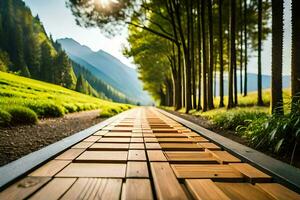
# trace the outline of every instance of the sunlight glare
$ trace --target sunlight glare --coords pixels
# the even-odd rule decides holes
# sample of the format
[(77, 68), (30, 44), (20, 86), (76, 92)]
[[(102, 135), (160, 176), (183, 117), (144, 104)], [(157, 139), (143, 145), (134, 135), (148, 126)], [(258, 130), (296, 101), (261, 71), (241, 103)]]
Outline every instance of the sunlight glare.
[(116, 0), (94, 0), (95, 4), (97, 4), (102, 7), (105, 8), (111, 7), (109, 6), (112, 4), (118, 3), (118, 1)]

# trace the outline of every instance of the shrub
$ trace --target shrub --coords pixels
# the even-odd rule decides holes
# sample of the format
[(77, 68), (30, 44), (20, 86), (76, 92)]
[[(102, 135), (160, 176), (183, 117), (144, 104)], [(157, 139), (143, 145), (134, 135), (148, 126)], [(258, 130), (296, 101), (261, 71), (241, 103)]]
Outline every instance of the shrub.
[(218, 126), (219, 126), (224, 129), (226, 129), (235, 130), (237, 127), (247, 125), (253, 120), (259, 118), (266, 118), (267, 116), (267, 114), (263, 112), (255, 111), (236, 110), (232, 110), (229, 112), (224, 112), (214, 115), (214, 117), (212, 119), (213, 123)]
[(278, 154), (291, 155), (291, 163), (292, 163), (294, 155), (296, 151), (300, 138), (300, 101), (295, 105), (296, 107), (295, 111), (287, 114), (283, 116), (277, 116), (275, 115), (271, 117), (263, 119), (256, 119), (251, 122), (248, 126), (241, 126), (237, 131), (244, 135), (251, 140), (251, 145), (258, 149), (262, 149)]
[(59, 117), (63, 116), (65, 112), (64, 113), (64, 109), (62, 106), (58, 105), (53, 102), (49, 101), (50, 102), (45, 101), (47, 102), (36, 103), (32, 104), (32, 103), (27, 104), (28, 107), (37, 113), (39, 117)]
[(20, 106), (13, 106), (8, 108), (7, 107), (7, 112), (12, 116), (11, 121), (12, 124), (33, 124), (37, 123), (38, 119), (37, 114), (32, 110), (28, 108)]
[(0, 126), (8, 126), (10, 124), (12, 116), (6, 111), (1, 109), (0, 110)]
[(122, 112), (124, 110), (120, 108), (122, 107), (104, 107), (106, 108), (102, 108), (100, 111), (100, 117), (104, 118), (108, 118), (113, 116), (117, 114)]

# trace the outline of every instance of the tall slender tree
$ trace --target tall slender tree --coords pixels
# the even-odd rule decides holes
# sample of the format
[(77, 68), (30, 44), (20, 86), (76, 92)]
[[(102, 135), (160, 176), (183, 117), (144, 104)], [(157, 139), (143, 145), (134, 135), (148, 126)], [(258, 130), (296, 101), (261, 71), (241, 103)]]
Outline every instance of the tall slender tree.
[(209, 36), (209, 61), (208, 78), (208, 82), (207, 87), (208, 87), (207, 91), (208, 105), (208, 109), (212, 109), (214, 108), (213, 99), (213, 79), (214, 61), (214, 41), (213, 34), (214, 36), (213, 29), (212, 4), (211, 0), (207, 0), (208, 14), (208, 18)]
[(236, 64), (236, 49), (235, 44), (236, 36), (235, 38), (236, 28), (236, 0), (230, 0), (230, 60), (229, 73), (228, 78), (229, 76), (229, 83), (228, 90), (229, 88), (228, 95), (228, 103), (227, 107), (230, 108), (234, 107), (233, 96), (233, 78), (234, 68)]
[(244, 96), (247, 96), (247, 86), (248, 80), (247, 81), (248, 76), (247, 73), (248, 56), (248, 46), (247, 25), (247, 0), (244, 0), (244, 10), (243, 14), (244, 26)]
[(207, 64), (208, 62), (207, 57), (206, 38), (206, 29), (205, 22), (206, 0), (201, 0), (201, 13), (202, 31), (202, 60), (203, 64), (202, 75), (202, 88), (203, 86), (202, 99), (203, 105), (202, 109), (204, 112), (207, 111), (207, 73)]
[[(292, 0), (292, 57), (291, 61), (292, 67), (291, 73), (292, 87), (292, 92), (293, 102), (295, 103), (299, 101), (300, 99), (300, 30), (300, 11), (299, 13), (300, 7), (300, 1), (298, 0)], [(296, 106), (292, 106), (292, 110), (297, 109)]]
[(283, 115), (283, 111), (282, 82), (282, 62), (283, 40), (283, 0), (272, 0), (272, 71), (271, 94), (271, 108), (272, 114)]
[(220, 92), (219, 90), (220, 96), (220, 100), (219, 107), (224, 107), (224, 74), (223, 76), (224, 70), (223, 52), (223, 31), (222, 10), (223, 9), (222, 5), (223, 1), (221, 0), (219, 0), (218, 3), (218, 19), (219, 37), (219, 51), (220, 75), (220, 81), (219, 79), (220, 87), (219, 85)]
[(201, 13), (200, 15), (201, 9), (201, 5), (200, 1), (202, 0), (197, 0), (197, 36), (198, 56), (198, 101), (197, 110), (201, 110), (202, 109), (201, 102), (201, 83), (201, 75), (202, 69), (201, 71), (202, 64), (201, 66), (202, 61), (201, 56), (202, 56), (201, 51)]
[(262, 0), (258, 0), (258, 66), (257, 89), (258, 87), (257, 92), (257, 105), (261, 106), (264, 104), (262, 98), (262, 70), (261, 61), (262, 43)]

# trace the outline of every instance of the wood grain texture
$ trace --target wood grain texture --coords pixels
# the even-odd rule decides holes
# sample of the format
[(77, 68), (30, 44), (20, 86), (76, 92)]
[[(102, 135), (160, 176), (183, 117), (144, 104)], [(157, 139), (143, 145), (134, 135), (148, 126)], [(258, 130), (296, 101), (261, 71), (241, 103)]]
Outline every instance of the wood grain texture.
[(86, 149), (91, 146), (94, 142), (79, 142), (79, 143), (73, 146), (72, 148), (75, 148)]
[(262, 190), (267, 193), (275, 199), (278, 200), (300, 200), (300, 195), (293, 191), (292, 191), (285, 187), (279, 184), (275, 183), (258, 183), (254, 185)]
[(147, 150), (147, 152), (148, 158), (150, 162), (159, 161), (167, 161), (166, 157), (165, 156), (161, 150)]
[(185, 200), (183, 199), (188, 199), (180, 184), (176, 178), (168, 162), (151, 162), (150, 167), (151, 165), (151, 169), (152, 175), (157, 197), (159, 199), (167, 200), (168, 199), (180, 199)]
[(78, 199), (91, 199), (116, 200), (120, 199), (121, 194), (122, 180), (123, 179), (114, 179), (94, 178), (79, 178), (74, 184), (62, 198), (63, 200)]
[(128, 150), (129, 148), (129, 144), (127, 143), (94, 143), (93, 145), (88, 148), (88, 150)]
[(270, 182), (272, 178), (268, 175), (264, 173), (256, 168), (246, 163), (230, 163), (229, 165), (239, 171), (243, 174), (248, 178), (250, 182)]
[(76, 162), (109, 162), (111, 163), (123, 161), (125, 162), (127, 160), (128, 152), (126, 151), (85, 151), (85, 152), (81, 154), (78, 158), (75, 159)]
[(193, 150), (191, 151), (199, 150), (203, 150), (203, 147), (200, 146), (194, 143), (193, 144), (185, 143), (160, 143), (160, 147), (161, 146), (163, 150), (172, 150), (177, 151), (175, 150), (182, 151), (180, 150), (184, 151)]
[(28, 175), (31, 176), (36, 176), (40, 177), (44, 176), (47, 177), (51, 177), (53, 176), (65, 167), (70, 163), (70, 161), (62, 160), (52, 160), (50, 161), (33, 172)]
[(84, 150), (85, 149), (70, 149), (66, 151), (55, 158), (55, 159), (60, 160), (72, 160), (74, 159), (81, 154)]
[(161, 148), (160, 144), (158, 143), (147, 143), (145, 144), (147, 151), (148, 149), (151, 150), (160, 150)]
[(18, 200), (25, 199), (30, 195), (32, 194), (48, 182), (51, 179), (48, 177), (27, 177), (23, 179), (12, 185), (5, 190), (1, 192), (0, 193), (0, 199), (3, 200)]
[(115, 137), (103, 137), (99, 140), (97, 141), (100, 143), (129, 143), (131, 138), (127, 138)]
[(205, 143), (198, 143), (198, 145), (206, 149), (213, 150), (221, 150), (221, 147), (220, 147), (213, 143), (207, 142), (203, 142)]
[(144, 143), (130, 143), (129, 148), (130, 149), (145, 149), (145, 147)]
[(43, 199), (47, 196), (47, 200), (55, 200), (60, 198), (72, 185), (76, 180), (76, 178), (54, 178), (45, 186), (31, 197), (30, 196), (30, 200), (38, 200)]
[(129, 150), (128, 155), (128, 161), (146, 161), (146, 157), (145, 150)]
[(122, 199), (127, 200), (152, 200), (153, 198), (150, 181), (149, 179), (127, 179), (126, 181), (125, 188), (123, 188), (124, 192), (123, 197)]
[(169, 162), (185, 162), (204, 163), (218, 163), (216, 158), (211, 155), (213, 154), (206, 152), (200, 151), (196, 152), (192, 151), (189, 152), (185, 151), (166, 151), (165, 153), (166, 157)]
[(94, 178), (92, 177), (99, 178), (125, 178), (126, 166), (126, 164), (120, 164), (100, 163), (71, 163), (70, 165), (65, 168), (59, 173), (55, 176), (58, 177), (87, 177)]
[(224, 192), (217, 187), (214, 182), (209, 179), (186, 179), (185, 182), (185, 184), (192, 195), (194, 199), (209, 200), (230, 200), (230, 198), (224, 194)]
[(244, 200), (269, 200), (273, 199), (271, 196), (264, 192), (256, 188), (256, 187), (249, 183), (227, 183), (215, 182), (215, 183), (230, 199), (237, 200), (243, 199)]
[(149, 176), (147, 164), (147, 162), (131, 162), (133, 161), (129, 162), (128, 161), (127, 166), (126, 177), (129, 178), (148, 178)]
[(239, 163), (242, 161), (231, 154), (226, 151), (211, 151), (207, 150), (207, 152), (210, 152), (221, 164), (234, 163)]
[(219, 180), (226, 180), (224, 179), (231, 180), (241, 180), (244, 178), (243, 174), (242, 174), (228, 165), (212, 164), (172, 164), (171, 166), (176, 174), (177, 178), (199, 178)]

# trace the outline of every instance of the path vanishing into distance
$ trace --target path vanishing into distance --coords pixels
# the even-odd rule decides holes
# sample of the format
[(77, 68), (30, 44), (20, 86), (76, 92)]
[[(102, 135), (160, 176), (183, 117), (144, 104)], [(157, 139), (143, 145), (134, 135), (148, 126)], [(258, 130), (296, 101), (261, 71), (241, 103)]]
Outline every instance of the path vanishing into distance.
[[(246, 158), (238, 152), (233, 153), (225, 146), (229, 144), (234, 148), (235, 143), (229, 143), (225, 140), (223, 144), (212, 132), (202, 129), (202, 134), (183, 125), (180, 120), (158, 109), (138, 107), (120, 114), (92, 127), (60, 141), (0, 168), (0, 185), (3, 190), (0, 194), (0, 199), (106, 199), (126, 199), (130, 200), (137, 199), (247, 199), (251, 200), (268, 199), (300, 199), (299, 190), (297, 180), (299, 174), (293, 173), (294, 179), (287, 177), (277, 178), (281, 175), (276, 174), (276, 170), (269, 166), (270, 171), (258, 169), (255, 163), (250, 164), (251, 157)], [(278, 167), (274, 159), (268, 157), (264, 158), (257, 154), (258, 157), (268, 161), (272, 165)], [(247, 148), (241, 145), (240, 149)], [(215, 141), (210, 140), (215, 137)]]

